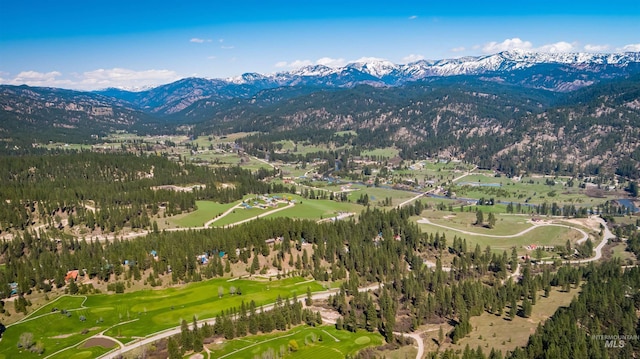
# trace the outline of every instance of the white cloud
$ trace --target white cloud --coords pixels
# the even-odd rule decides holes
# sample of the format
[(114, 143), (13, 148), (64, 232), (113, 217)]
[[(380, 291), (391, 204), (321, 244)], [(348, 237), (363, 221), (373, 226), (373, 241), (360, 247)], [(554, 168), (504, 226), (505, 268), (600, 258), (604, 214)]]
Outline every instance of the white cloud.
[(213, 56), (208, 56), (207, 59), (209, 60), (213, 60), (217, 59), (217, 56), (211, 55)]
[(461, 52), (466, 50), (465, 47), (461, 46), (460, 47), (456, 47), (451, 49), (452, 52)]
[(605, 45), (587, 44), (584, 46), (584, 50), (590, 52), (596, 52), (605, 51), (609, 49), (609, 45)]
[(403, 57), (402, 60), (406, 63), (410, 63), (425, 59), (423, 55), (415, 54), (410, 54), (410, 55)]
[(340, 67), (346, 65), (347, 62), (342, 58), (338, 58), (336, 59), (328, 57), (323, 57), (315, 61), (307, 60), (309, 59), (300, 60), (300, 59), (292, 61), (293, 62), (281, 61), (277, 62), (274, 66), (277, 68), (281, 68), (296, 69), (307, 66), (310, 66), (315, 64), (330, 67)]
[[(532, 42), (523, 40), (519, 38), (511, 38), (499, 43), (494, 41), (486, 44), (482, 46), (482, 51), (489, 54), (505, 51), (518, 50), (527, 51), (542, 52), (557, 53), (577, 51), (577, 43), (570, 43), (565, 41), (561, 41), (554, 43), (546, 44), (536, 47), (535, 48)], [(598, 46), (596, 45), (586, 45), (591, 47)]]
[(350, 62), (355, 63), (369, 63), (374, 62), (387, 61), (386, 59), (374, 57), (362, 57), (358, 59)]
[(407, 19), (411, 20), (414, 20), (418, 18), (418, 16), (414, 15), (411, 16)]
[(640, 50), (640, 43), (636, 44), (628, 44), (624, 46), (620, 49), (619, 50), (626, 52), (639, 52)]
[(309, 60), (296, 60), (288, 64), (288, 67), (295, 69), (307, 66), (313, 65), (313, 62)]
[(336, 59), (328, 57), (323, 57), (317, 60), (316, 59), (316, 64), (325, 66), (330, 67), (340, 67), (345, 66), (347, 62), (342, 58), (338, 58)]
[(52, 87), (67, 86), (72, 83), (70, 80), (58, 78), (62, 76), (62, 73), (58, 71), (43, 72), (33, 71), (24, 71), (19, 73), (11, 79), (12, 78), (3, 79), (2, 82), (14, 85), (24, 85), (42, 87)]
[(17, 80), (32, 81), (47, 81), (54, 80), (58, 77), (62, 75), (59, 71), (53, 71), (45, 73), (34, 71), (23, 71), (18, 74), (15, 79)]
[(538, 48), (537, 51), (541, 52), (558, 53), (575, 51), (575, 45), (564, 41), (560, 41), (560, 42), (549, 44), (544, 45)]
[(481, 48), (484, 53), (493, 53), (512, 50), (532, 50), (533, 44), (528, 41), (524, 41), (519, 38), (513, 38), (511, 39), (507, 39), (500, 43), (493, 41), (486, 44)]
[(280, 61), (275, 64), (275, 67), (279, 68), (283, 68), (288, 67), (288, 63), (285, 61)]
[(193, 38), (192, 39), (191, 37), (190, 42), (195, 43), (201, 43), (210, 42), (213, 40), (209, 39)]
[(89, 71), (80, 74), (74, 73), (64, 77), (60, 71), (53, 71), (44, 73), (35, 71), (23, 71), (11, 78), (2, 80), (2, 82), (14, 85), (45, 86), (67, 88), (85, 90), (92, 90), (110, 87), (127, 88), (139, 88), (143, 87), (163, 84), (178, 80), (180, 78), (174, 71), (168, 70), (148, 70), (138, 71), (120, 68), (114, 68), (112, 69), (100, 69)]

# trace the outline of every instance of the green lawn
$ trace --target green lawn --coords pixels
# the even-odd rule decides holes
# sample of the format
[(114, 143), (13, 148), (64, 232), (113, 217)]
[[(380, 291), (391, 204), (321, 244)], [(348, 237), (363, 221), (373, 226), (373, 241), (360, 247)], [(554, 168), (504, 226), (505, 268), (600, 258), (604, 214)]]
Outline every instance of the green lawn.
[[(324, 326), (318, 327), (300, 326), (285, 332), (279, 333), (245, 337), (209, 346), (212, 356), (219, 359), (228, 358), (245, 358), (252, 359), (270, 351), (279, 354), (284, 347), (285, 358), (299, 359), (344, 358), (348, 355), (352, 356), (362, 349), (371, 346), (379, 346), (384, 342), (380, 334), (361, 331), (354, 333), (347, 331), (337, 331), (334, 326)], [(296, 352), (289, 351), (289, 346), (294, 340), (298, 347)]]
[[(545, 202), (550, 204), (554, 202), (561, 204), (572, 204), (578, 207), (588, 206), (589, 207), (597, 205), (607, 200), (607, 198), (593, 198), (589, 197), (585, 194), (585, 190), (578, 187), (578, 181), (576, 180), (573, 187), (566, 186), (567, 178), (558, 178), (555, 185), (550, 185), (546, 184), (547, 178), (529, 177), (524, 177), (518, 181), (505, 177), (495, 177), (491, 175), (474, 174), (465, 177), (456, 182), (454, 189), (458, 197), (473, 198), (478, 198), (482, 197), (487, 198), (493, 197), (497, 200), (508, 201), (523, 203), (541, 204)], [(615, 197), (614, 193), (608, 194), (609, 199)], [(499, 184), (501, 186), (490, 186)]]
[(392, 197), (392, 206), (396, 206), (408, 199), (414, 197), (418, 194), (416, 193), (400, 190), (390, 189), (371, 186), (371, 188), (363, 185), (355, 184), (350, 187), (359, 190), (348, 193), (348, 198), (355, 203), (359, 199), (361, 195), (367, 194), (370, 200), (370, 204), (375, 204), (383, 202), (386, 197)]
[(178, 215), (171, 218), (169, 221), (180, 227), (196, 227), (203, 226), (205, 222), (210, 220), (221, 214), (238, 203), (238, 202), (223, 204), (210, 201), (196, 201), (197, 210), (187, 214)]
[(396, 148), (392, 147), (385, 147), (387, 148), (383, 148), (371, 150), (366, 150), (361, 152), (361, 156), (363, 157), (372, 156), (376, 156), (386, 158), (392, 158), (398, 155), (400, 151)]
[(342, 202), (338, 202), (330, 200), (313, 200), (301, 198), (300, 196), (293, 196), (298, 202), (294, 207), (266, 216), (267, 218), (285, 217), (303, 219), (314, 219), (318, 220), (335, 216), (339, 212), (350, 212), (359, 213), (363, 208), (362, 206), (352, 203)]
[[(301, 297), (306, 291), (307, 285), (313, 291), (320, 291), (324, 288), (315, 282), (296, 285), (305, 280), (301, 278), (290, 278), (282, 280), (265, 281), (216, 279), (190, 284), (183, 287), (160, 290), (146, 290), (114, 295), (93, 295), (85, 297), (79, 296), (64, 296), (38, 310), (25, 320), (9, 327), (4, 334), (0, 348), (0, 359), (17, 357), (38, 358), (37, 354), (20, 351), (17, 346), (20, 335), (26, 332), (32, 333), (35, 341), (44, 345), (46, 356), (68, 347), (73, 347), (97, 333), (106, 330), (106, 335), (113, 336), (124, 342), (179, 325), (182, 319), (191, 321), (194, 315), (201, 319), (213, 317), (222, 311), (239, 305), (241, 301), (249, 302), (253, 300), (258, 306), (275, 302), (277, 297), (292, 297), (294, 293)], [(66, 358), (78, 349), (71, 349), (54, 356), (58, 358)], [(232, 286), (241, 291), (241, 295), (229, 295)], [(90, 348), (91, 353), (104, 353), (108, 349)], [(223, 287), (223, 298), (218, 297), (218, 287)], [(60, 314), (63, 309), (69, 311), (70, 316)], [(54, 307), (59, 309), (55, 312), (51, 311)], [(86, 317), (85, 321), (80, 320), (81, 316)]]
[[(256, 216), (265, 214), (279, 208), (286, 206), (287, 204), (279, 203), (277, 208), (273, 208), (269, 207), (266, 209), (261, 209), (256, 207), (247, 209), (242, 207), (234, 209), (231, 213), (217, 220), (210, 225), (212, 227), (219, 227), (235, 223), (244, 220), (257, 217)], [(253, 206), (253, 202), (251, 202), (251, 206)]]

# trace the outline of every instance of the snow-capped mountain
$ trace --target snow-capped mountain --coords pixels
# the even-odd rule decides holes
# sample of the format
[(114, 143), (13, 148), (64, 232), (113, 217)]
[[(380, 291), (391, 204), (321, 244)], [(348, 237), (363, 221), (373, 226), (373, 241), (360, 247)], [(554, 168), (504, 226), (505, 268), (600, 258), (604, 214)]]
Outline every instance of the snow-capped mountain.
[(176, 113), (203, 99), (208, 99), (212, 105), (232, 98), (249, 98), (264, 90), (282, 87), (346, 88), (364, 84), (377, 87), (401, 86), (415, 81), (432, 81), (442, 77), (459, 76), (474, 76), (483, 81), (491, 81), (560, 92), (567, 92), (596, 83), (604, 79), (630, 76), (640, 73), (640, 52), (614, 53), (542, 53), (519, 51), (508, 51), (490, 55), (438, 60), (422, 60), (406, 64), (395, 64), (387, 60), (372, 58), (333, 68), (321, 65), (306, 66), (293, 70), (270, 74), (248, 73), (225, 79), (189, 78), (141, 92), (105, 91), (99, 93), (131, 102), (146, 111), (162, 114)]
[[(573, 66), (577, 67), (587, 65), (604, 65), (623, 66), (640, 63), (640, 52), (615, 53), (611, 54), (591, 53), (539, 53), (514, 50), (484, 56), (437, 60), (422, 60), (407, 64), (394, 64), (389, 61), (381, 59), (350, 63), (343, 67), (331, 68), (323, 65), (307, 66), (291, 71), (260, 76), (261, 81), (270, 79), (281, 85), (288, 85), (292, 82), (298, 82), (297, 77), (316, 77), (321, 81), (322, 77), (339, 76), (355, 71), (381, 80), (388, 77), (387, 84), (410, 82), (435, 76), (476, 75), (499, 71), (511, 71), (529, 68), (541, 64), (555, 64)], [(250, 84), (255, 81), (254, 76), (244, 75), (226, 80), (236, 84)]]

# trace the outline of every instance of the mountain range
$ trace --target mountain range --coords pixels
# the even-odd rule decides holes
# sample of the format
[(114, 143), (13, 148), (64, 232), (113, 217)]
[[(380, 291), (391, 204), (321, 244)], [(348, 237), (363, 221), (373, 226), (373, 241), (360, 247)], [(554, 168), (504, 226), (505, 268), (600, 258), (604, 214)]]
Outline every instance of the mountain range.
[(151, 113), (166, 115), (177, 113), (199, 100), (208, 99), (214, 104), (233, 98), (248, 98), (264, 90), (283, 87), (348, 88), (364, 84), (376, 87), (395, 87), (418, 81), (428, 81), (444, 77), (465, 75), (478, 77), (484, 80), (559, 92), (569, 92), (598, 82), (604, 79), (623, 77), (640, 72), (640, 52), (610, 54), (590, 53), (535, 53), (519, 51), (507, 51), (491, 55), (434, 61), (422, 60), (408, 64), (397, 65), (385, 60), (372, 59), (366, 62), (354, 62), (342, 67), (333, 68), (321, 65), (306, 66), (295, 70), (266, 75), (255, 73), (246, 73), (240, 76), (224, 79), (189, 78), (140, 92), (134, 92), (115, 89), (105, 89), (96, 93), (128, 101), (138, 108)]
[(337, 69), (318, 65), (268, 75), (250, 73), (227, 79), (188, 78), (140, 92), (112, 89), (90, 92), (22, 86), (0, 86), (0, 138), (7, 146), (47, 141), (92, 142), (109, 132), (120, 130), (142, 133), (175, 133), (178, 128), (189, 128), (191, 134), (219, 133), (237, 131), (287, 132), (317, 130), (354, 130), (359, 133), (360, 145), (367, 146), (366, 139), (402, 147), (406, 158), (415, 153), (464, 157), (488, 167), (529, 168), (548, 172), (530, 161), (553, 163), (580, 163), (584, 166), (605, 164), (613, 169), (621, 163), (635, 172), (640, 156), (640, 53), (602, 54), (555, 54), (512, 51), (485, 56), (433, 61), (423, 60), (401, 66), (382, 60), (351, 63)]

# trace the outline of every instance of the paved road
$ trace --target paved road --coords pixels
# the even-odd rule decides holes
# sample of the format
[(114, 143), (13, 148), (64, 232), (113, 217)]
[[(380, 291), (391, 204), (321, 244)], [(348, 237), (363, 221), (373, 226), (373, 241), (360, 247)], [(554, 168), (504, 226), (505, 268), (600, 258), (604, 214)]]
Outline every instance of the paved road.
[(413, 338), (416, 342), (417, 343), (418, 351), (416, 355), (416, 359), (422, 359), (424, 355), (425, 350), (424, 346), (424, 342), (421, 336), (421, 333), (416, 332), (410, 333), (406, 333), (394, 332), (394, 335), (401, 336), (409, 337)]

